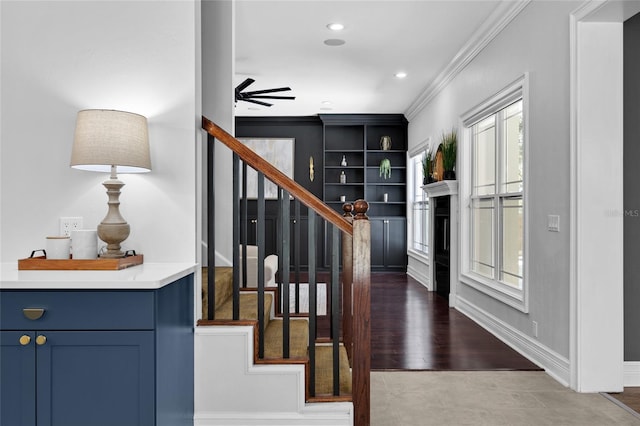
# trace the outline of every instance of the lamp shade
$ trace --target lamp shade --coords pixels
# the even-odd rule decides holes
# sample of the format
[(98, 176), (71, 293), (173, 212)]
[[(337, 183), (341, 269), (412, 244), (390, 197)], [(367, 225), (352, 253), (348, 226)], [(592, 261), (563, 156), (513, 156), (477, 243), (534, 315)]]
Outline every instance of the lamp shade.
[(117, 166), (117, 173), (136, 173), (147, 172), (151, 170), (147, 120), (144, 116), (134, 113), (112, 110), (92, 109), (79, 111), (77, 117), (71, 160), (71, 167), (84, 170), (103, 172), (111, 172), (111, 166)]

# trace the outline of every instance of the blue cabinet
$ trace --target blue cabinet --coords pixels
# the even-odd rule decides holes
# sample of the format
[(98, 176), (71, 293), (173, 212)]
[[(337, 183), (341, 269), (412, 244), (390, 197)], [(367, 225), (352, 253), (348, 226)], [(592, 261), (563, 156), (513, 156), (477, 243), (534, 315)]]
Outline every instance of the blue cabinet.
[[(92, 426), (113, 425), (193, 425), (193, 274), (160, 289), (154, 290), (62, 290), (0, 291), (0, 374), (0, 425)], [(24, 309), (41, 309), (42, 317), (29, 320)]]
[(25, 425), (30, 426), (36, 424), (36, 385), (35, 364), (36, 358), (35, 347), (31, 342), (35, 341), (35, 332), (1, 331), (0, 336), (0, 425)]

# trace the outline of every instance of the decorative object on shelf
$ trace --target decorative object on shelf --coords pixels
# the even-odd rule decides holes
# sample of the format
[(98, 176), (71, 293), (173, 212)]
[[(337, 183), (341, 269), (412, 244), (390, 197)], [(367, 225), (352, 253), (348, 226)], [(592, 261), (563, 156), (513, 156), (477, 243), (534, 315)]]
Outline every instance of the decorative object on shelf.
[(347, 166), (347, 162), (346, 157), (345, 155), (342, 156), (341, 165), (342, 167), (346, 167)]
[(344, 202), (342, 203), (346, 202), (346, 196), (344, 195), (340, 195), (340, 202)]
[(385, 179), (386, 179), (390, 178), (391, 174), (391, 164), (389, 158), (385, 158), (381, 160), (379, 168), (379, 175)]
[(444, 174), (444, 180), (456, 180), (455, 169), (456, 163), (457, 141), (457, 137), (456, 130), (452, 129), (450, 133), (444, 134), (443, 132), (441, 148), (442, 146), (442, 154)]
[(67, 236), (51, 236), (46, 238), (46, 250), (45, 254), (47, 259), (70, 259), (70, 238)]
[(310, 156), (309, 161), (309, 178), (312, 183), (314, 179), (314, 161), (313, 156)]
[(383, 150), (390, 150), (392, 145), (392, 141), (390, 136), (382, 136), (380, 140), (380, 148)]
[(346, 182), (346, 176), (344, 170), (343, 172), (342, 170), (340, 175), (339, 180), (341, 184), (345, 184)]
[(98, 254), (98, 245), (97, 230), (71, 230), (72, 254), (72, 258), (77, 260), (80, 259), (96, 259)]
[(98, 235), (107, 245), (107, 251), (100, 257), (111, 258), (121, 258), (125, 256), (120, 244), (129, 236), (130, 227), (120, 213), (119, 208), (120, 190), (125, 183), (117, 179), (117, 173), (134, 173), (149, 172), (151, 168), (147, 120), (144, 116), (135, 113), (112, 110), (93, 109), (80, 111), (77, 117), (70, 167), (83, 170), (103, 172), (110, 172), (110, 178), (102, 184), (107, 188), (108, 200), (108, 213), (97, 228)]
[(387, 203), (388, 201), (388, 193), (384, 193), (383, 196), (383, 202)]
[(434, 182), (433, 172), (434, 162), (434, 158), (431, 152), (428, 148), (423, 155), (422, 160), (423, 185), (426, 185), (430, 183)]

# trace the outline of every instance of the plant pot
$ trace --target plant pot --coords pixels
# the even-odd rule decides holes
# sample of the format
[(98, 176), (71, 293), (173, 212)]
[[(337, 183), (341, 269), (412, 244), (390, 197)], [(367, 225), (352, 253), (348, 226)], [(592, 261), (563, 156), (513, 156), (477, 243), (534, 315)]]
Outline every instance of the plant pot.
[(455, 171), (451, 170), (447, 171), (444, 171), (443, 175), (443, 179), (446, 180), (456, 180), (456, 175)]

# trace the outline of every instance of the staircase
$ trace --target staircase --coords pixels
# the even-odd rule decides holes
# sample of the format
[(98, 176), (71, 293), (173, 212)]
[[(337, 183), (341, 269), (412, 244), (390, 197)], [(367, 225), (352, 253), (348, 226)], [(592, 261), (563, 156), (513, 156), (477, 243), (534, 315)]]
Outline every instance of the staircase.
[[(202, 280), (202, 317), (195, 332), (195, 405), (194, 426), (224, 425), (369, 425), (370, 398), (370, 226), (366, 213), (368, 205), (363, 199), (343, 206), (343, 214), (338, 213), (215, 124), (203, 117), (203, 129), (207, 132), (208, 218), (208, 265), (214, 265), (215, 215), (213, 188), (214, 143), (220, 142), (233, 152), (232, 177), (222, 177), (233, 184), (233, 205), (230, 213), (233, 229), (233, 267), (204, 268)], [(300, 206), (306, 208), (308, 259), (309, 314), (290, 312), (289, 301), (291, 271), (298, 277), (299, 264), (290, 265), (292, 247), (300, 247)], [(277, 207), (277, 238), (268, 241), (277, 241), (278, 277), (276, 287), (265, 287), (265, 180), (277, 186), (277, 201), (269, 201), (271, 209)], [(246, 258), (241, 259), (239, 252), (247, 253), (247, 201), (246, 174), (249, 166), (257, 172), (257, 199), (252, 202), (256, 211), (254, 243), (257, 249), (257, 288), (247, 287)], [(318, 316), (316, 306), (316, 253), (327, 253), (326, 262), (327, 316)], [(315, 239), (318, 228), (326, 229), (326, 247)], [(324, 326), (322, 336), (318, 335), (319, 323)], [(240, 189), (240, 172), (246, 185)], [(246, 282), (240, 283), (240, 274)]]
[[(283, 322), (281, 314), (276, 314), (277, 310), (273, 301), (278, 299), (279, 292), (277, 287), (266, 287), (265, 292), (264, 311), (270, 313), (266, 318), (264, 333), (264, 357), (256, 363), (287, 363), (291, 360), (303, 361), (308, 369), (309, 325), (307, 316), (298, 317), (290, 319), (289, 358), (285, 359), (282, 352), (283, 328)], [(316, 353), (315, 372), (315, 396), (307, 401), (351, 401), (351, 371), (345, 347), (341, 344), (339, 350), (339, 395), (333, 395), (333, 364), (332, 347), (324, 342), (318, 340), (315, 344)], [(216, 321), (221, 323), (232, 321), (232, 303), (233, 267), (215, 267), (215, 273), (216, 301), (215, 314)], [(257, 312), (258, 294), (254, 289), (245, 289), (240, 296), (240, 316), (239, 321), (257, 321)], [(206, 317), (208, 302), (208, 293), (205, 286), (202, 293), (203, 317)], [(203, 268), (203, 282), (208, 282), (208, 268)], [(208, 321), (202, 321), (203, 325)], [(256, 333), (260, 332), (256, 327)], [(306, 395), (311, 394), (307, 390)]]

